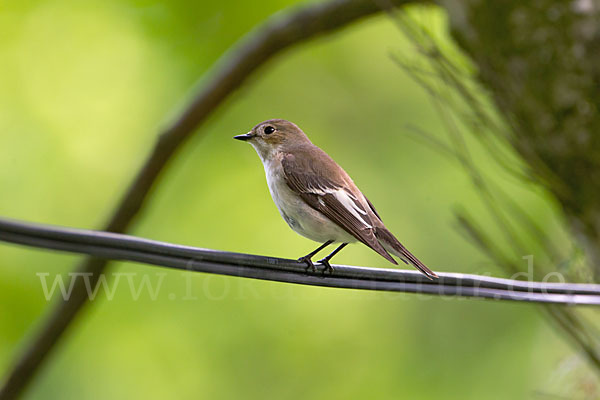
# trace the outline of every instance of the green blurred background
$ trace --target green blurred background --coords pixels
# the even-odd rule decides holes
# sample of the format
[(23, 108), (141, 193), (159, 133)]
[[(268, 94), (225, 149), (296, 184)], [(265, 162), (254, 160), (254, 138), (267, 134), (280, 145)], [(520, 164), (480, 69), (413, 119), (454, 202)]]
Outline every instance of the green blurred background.
[[(136, 301), (123, 277), (112, 300), (102, 297), (83, 313), (25, 396), (30, 399), (307, 398), (529, 399), (545, 389), (570, 350), (533, 305), (318, 288), (206, 275), (183, 276), (181, 272), (118, 262), (111, 272), (135, 272), (134, 283), (139, 286), (145, 277), (155, 284), (163, 279), (156, 300), (145, 290)], [(411, 138), (408, 124), (441, 135), (445, 127), (426, 95), (390, 58), (390, 53), (407, 55), (415, 51), (387, 16), (380, 16), (288, 51), (262, 69), (209, 120), (177, 156), (160, 181), (132, 233), (144, 237), (207, 248), (297, 258), (316, 245), (292, 232), (280, 217), (268, 194), (261, 163), (250, 146), (231, 140), (265, 118), (291, 119), (345, 168), (374, 203), (390, 229), (433, 270), (504, 275), (459, 234), (454, 227), (453, 207), (462, 205), (485, 224), (486, 218), (471, 183), (457, 164)], [(158, 133), (181, 108), (194, 85), (229, 46), (267, 16), (290, 5), (293, 1), (236, 2), (63, 0), (0, 2), (0, 216), (88, 229), (101, 226), (155, 142)], [(45, 300), (37, 273), (64, 274), (72, 269), (79, 257), (0, 244), (0, 371), (5, 371), (53, 303)], [(557, 230), (552, 204), (536, 191), (499, 178), (499, 183), (549, 231)], [(364, 246), (350, 246), (335, 259), (337, 263), (389, 267), (385, 260)], [(417, 11), (436, 29), (445, 33), (445, 17), (438, 9)], [(492, 162), (479, 153), (480, 168), (493, 170)]]

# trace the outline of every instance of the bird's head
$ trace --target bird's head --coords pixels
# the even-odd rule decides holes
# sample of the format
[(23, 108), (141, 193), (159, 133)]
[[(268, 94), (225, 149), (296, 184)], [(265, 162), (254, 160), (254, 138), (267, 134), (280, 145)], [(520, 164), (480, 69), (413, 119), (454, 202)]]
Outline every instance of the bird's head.
[(255, 149), (263, 162), (270, 160), (277, 153), (293, 147), (311, 142), (301, 129), (293, 123), (282, 119), (271, 119), (258, 124), (248, 133), (233, 137), (236, 139), (249, 142)]

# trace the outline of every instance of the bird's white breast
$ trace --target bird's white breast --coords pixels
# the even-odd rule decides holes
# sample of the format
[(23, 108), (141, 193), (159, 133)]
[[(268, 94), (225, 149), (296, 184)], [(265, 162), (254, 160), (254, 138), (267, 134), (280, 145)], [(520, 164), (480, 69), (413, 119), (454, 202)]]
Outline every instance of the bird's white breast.
[(301, 197), (290, 189), (285, 180), (284, 173), (280, 157), (275, 156), (269, 160), (263, 160), (267, 183), (272, 197), (282, 216), (292, 229), (303, 236), (318, 242), (324, 242), (331, 240), (338, 242), (356, 242), (355, 238), (322, 214), (308, 205)]

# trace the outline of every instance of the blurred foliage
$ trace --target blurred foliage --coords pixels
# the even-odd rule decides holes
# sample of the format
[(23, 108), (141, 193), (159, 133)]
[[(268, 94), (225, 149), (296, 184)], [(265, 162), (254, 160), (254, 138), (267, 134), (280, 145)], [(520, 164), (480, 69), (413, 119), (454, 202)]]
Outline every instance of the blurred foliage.
[[(120, 262), (113, 271), (137, 273), (133, 280), (138, 286), (145, 275), (155, 284), (166, 273), (156, 300), (145, 292), (135, 301), (123, 279), (112, 300), (98, 299), (75, 324), (30, 391), (27, 398), (303, 398), (349, 398), (490, 399), (527, 398), (540, 391), (569, 349), (542, 319), (534, 306), (297, 286), (206, 275), (185, 276), (177, 272)], [(222, 108), (179, 154), (161, 180), (133, 233), (140, 236), (203, 247), (295, 258), (311, 250), (315, 244), (289, 231), (270, 199), (259, 160), (251, 148), (230, 139), (264, 119), (277, 117), (292, 120), (344, 167), (375, 204), (388, 225), (407, 246), (435, 270), (503, 275), (453, 229), (453, 207), (462, 206), (483, 225), (490, 222), (477, 192), (459, 165), (413, 140), (410, 125), (441, 136), (445, 125), (426, 92), (393, 62), (389, 53), (409, 53), (414, 49), (388, 17), (378, 17), (290, 51), (256, 74), (249, 84)], [(92, 229), (103, 222), (153, 144), (160, 129), (185, 100), (190, 87), (235, 40), (272, 13), (293, 3), (283, 2), (96, 1), (45, 0), (0, 3), (0, 183), (0, 214), (6, 217)], [(0, 244), (0, 370), (5, 370), (51, 302), (45, 301), (37, 273), (67, 274), (77, 257)], [(546, 195), (513, 179), (501, 178), (494, 182), (515, 199), (549, 235), (561, 235), (555, 208)], [(340, 263), (388, 267), (384, 259), (362, 246), (351, 246), (335, 259)], [(440, 10), (430, 8), (416, 11), (443, 33), (446, 22)], [(475, 145), (472, 152), (482, 170), (494, 175), (495, 162)]]
[(489, 91), (510, 128), (506, 137), (528, 165), (533, 176), (540, 180), (560, 205), (571, 232), (584, 250), (588, 267), (595, 281), (600, 277), (600, 192), (595, 185), (588, 183), (600, 181), (600, 137), (596, 134), (600, 129), (600, 93), (598, 89), (600, 78), (600, 4), (594, 1), (582, 0), (567, 1), (539, 0), (524, 7), (522, 1), (509, 1), (489, 7), (478, 0), (455, 3), (451, 10), (452, 35), (478, 67), (478, 78)]
[[(527, 209), (520, 206), (520, 201), (495, 183), (502, 175), (517, 180), (562, 203), (564, 212), (564, 200), (551, 194), (556, 187), (545, 180), (538, 164), (527, 158), (521, 159), (510, 151), (524, 136), (509, 123), (510, 115), (496, 109), (490, 99), (498, 90), (492, 85), (486, 85), (468, 58), (461, 55), (447, 38), (421, 19), (415, 17), (409, 12), (400, 11), (395, 16), (398, 26), (413, 43), (416, 52), (424, 55), (411, 62), (409, 57), (399, 55), (395, 59), (401, 67), (413, 77), (431, 97), (433, 103), (444, 120), (448, 137), (446, 141), (417, 129), (416, 136), (427, 141), (443, 154), (457, 161), (469, 176), (492, 220), (490, 224), (481, 224), (482, 215), (472, 216), (469, 210), (459, 206), (457, 213), (458, 222), (467, 237), (499, 266), (514, 276), (543, 281), (553, 277), (563, 281), (576, 281), (593, 282), (594, 251), (585, 258), (580, 245), (594, 242), (583, 240), (576, 244), (567, 232), (549, 235), (546, 227), (540, 226)], [(592, 374), (600, 372), (600, 334), (598, 330), (599, 321), (593, 310), (549, 306), (540, 308), (551, 324), (558, 328), (590, 364), (593, 370), (583, 371), (584, 376), (590, 374), (590, 382), (597, 382)], [(485, 150), (484, 154), (499, 167), (500, 171), (488, 176), (472, 153), (469, 139), (474, 140)], [(529, 252), (531, 263), (525, 267), (516, 261), (524, 254)], [(582, 398), (576, 390), (561, 391), (567, 397)], [(590, 149), (589, 153), (580, 153), (581, 159), (594, 159), (594, 150)], [(592, 395), (584, 398), (597, 398), (600, 389), (596, 383)], [(532, 84), (539, 86), (538, 80), (531, 78)], [(535, 119), (536, 115), (529, 110), (529, 117)], [(561, 160), (555, 159), (555, 164), (561, 164)], [(548, 29), (561, 30), (553, 26)], [(573, 132), (564, 131), (567, 136)]]

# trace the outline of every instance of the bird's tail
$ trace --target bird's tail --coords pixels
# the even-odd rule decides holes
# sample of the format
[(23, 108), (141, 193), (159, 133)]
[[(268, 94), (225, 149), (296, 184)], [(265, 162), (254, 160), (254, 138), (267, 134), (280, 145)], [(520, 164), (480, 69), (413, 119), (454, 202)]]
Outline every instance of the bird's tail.
[(438, 278), (438, 275), (433, 272), (403, 246), (390, 231), (383, 227), (381, 228), (376, 228), (374, 233), (376, 237), (387, 251), (401, 258), (405, 263), (409, 264), (409, 263), (425, 275), (428, 279)]

